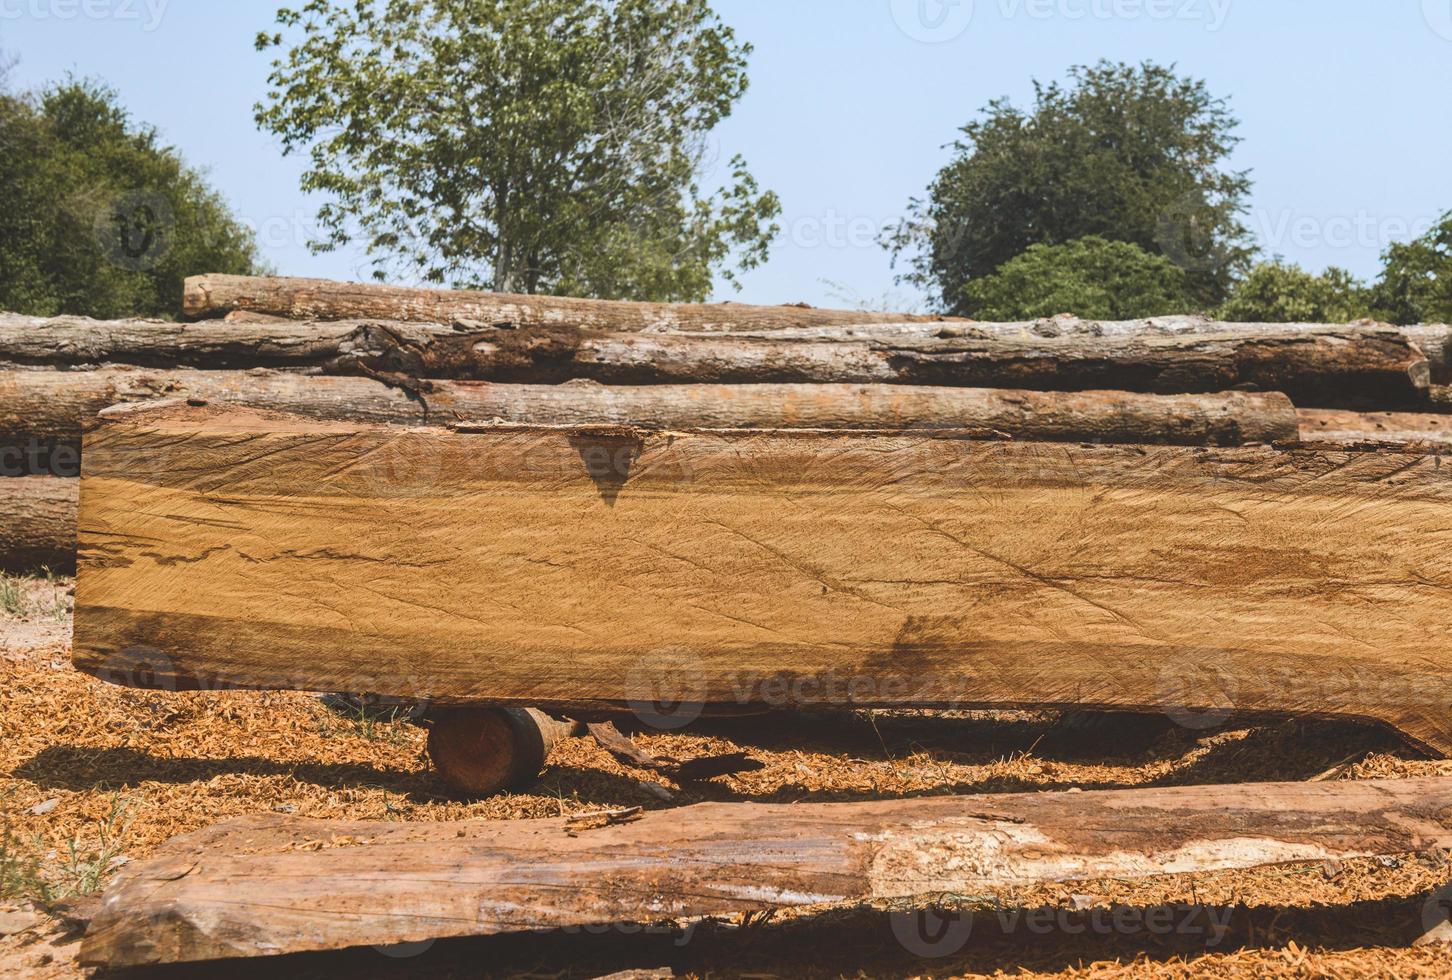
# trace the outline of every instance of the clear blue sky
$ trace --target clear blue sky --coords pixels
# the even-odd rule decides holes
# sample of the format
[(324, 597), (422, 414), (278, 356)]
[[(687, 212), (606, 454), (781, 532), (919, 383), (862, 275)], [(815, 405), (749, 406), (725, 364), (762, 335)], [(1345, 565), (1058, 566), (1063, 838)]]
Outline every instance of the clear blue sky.
[[(1374, 276), (1382, 247), (1421, 229), (1452, 205), (1452, 0), (931, 0), (716, 0), (718, 13), (754, 46), (750, 92), (718, 134), (722, 158), (742, 151), (759, 179), (784, 200), (783, 233), (768, 265), (747, 276), (742, 293), (718, 290), (718, 297), (760, 302), (838, 303), (826, 279), (867, 300), (898, 292), (901, 305), (922, 298), (894, 284), (887, 254), (872, 242), (876, 227), (895, 219), (949, 156), (944, 147), (985, 102), (1000, 95), (1026, 102), (1032, 78), (1057, 79), (1068, 65), (1103, 59), (1172, 61), (1228, 98), (1243, 122), (1235, 165), (1255, 171), (1251, 224), (1266, 250), (1318, 270), (1332, 263)], [(21, 59), (11, 83), (27, 87), (73, 72), (108, 81), (138, 118), (151, 122), (256, 226), (269, 261), (284, 274), (356, 277), (356, 254), (311, 255), (304, 246), (315, 205), (296, 190), (299, 165), (253, 128), (251, 105), (263, 93), (267, 59), (253, 50), (252, 38), (271, 23), (275, 0), (0, 0), (0, 50)]]

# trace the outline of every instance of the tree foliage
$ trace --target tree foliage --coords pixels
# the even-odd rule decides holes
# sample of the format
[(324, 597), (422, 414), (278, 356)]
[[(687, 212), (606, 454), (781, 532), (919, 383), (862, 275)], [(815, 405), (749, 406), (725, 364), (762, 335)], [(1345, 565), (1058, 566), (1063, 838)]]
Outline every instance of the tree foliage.
[(1300, 323), (1345, 323), (1374, 316), (1373, 301), (1366, 286), (1346, 270), (1333, 267), (1318, 275), (1277, 259), (1257, 264), (1246, 277), (1236, 283), (1231, 298), (1217, 311), (1220, 319), (1237, 322)]
[(1003, 99), (990, 102), (954, 145), (956, 155), (931, 184), (926, 200), (913, 200), (909, 216), (884, 243), (912, 266), (906, 280), (937, 292), (946, 312), (967, 313), (965, 285), (992, 272), (1033, 245), (1056, 245), (1091, 236), (1131, 243), (1148, 252), (1167, 256), (1186, 269), (1190, 285), (1203, 306), (1223, 299), (1234, 276), (1249, 264), (1249, 233), (1239, 220), (1250, 184), (1247, 174), (1222, 169), (1238, 138), (1232, 134), (1238, 123), (1223, 101), (1211, 95), (1203, 82), (1176, 75), (1173, 69), (1149, 63), (1138, 66), (1102, 62), (1070, 69), (1070, 85), (1035, 83), (1035, 106), (1026, 113)]
[(751, 268), (765, 258), (780, 204), (774, 194), (761, 192), (740, 157), (730, 160), (728, 183), (709, 194), (699, 186), (710, 161), (708, 135), (746, 91), (748, 45), (740, 44), (703, 0), (312, 0), (299, 9), (278, 11), (279, 32), (258, 37), (259, 50), (284, 45), (284, 33), (301, 35), (273, 64), (268, 96), (257, 108), (258, 124), (280, 137), (284, 151), (310, 154), (302, 187), (331, 197), (319, 212), (323, 250), (363, 239), (380, 279), (390, 267), (428, 281), (503, 290), (663, 300), (700, 300), (710, 292), (713, 271)]
[(222, 198), (170, 148), (161, 145), (156, 129), (133, 123), (112, 90), (95, 83), (69, 80), (36, 93), (0, 93), (0, 308), (35, 315), (79, 314), (100, 317), (179, 315), (184, 277), (204, 272), (250, 274), (258, 270), (253, 233), (232, 216)]
[(1452, 212), (1448, 212), (1423, 236), (1410, 242), (1391, 245), (1383, 255), (1383, 274), (1371, 292), (1382, 319), (1401, 324), (1452, 322)]
[(989, 275), (968, 281), (958, 306), (969, 315), (981, 320), (1018, 321), (1071, 313), (1085, 318), (1117, 320), (1189, 312), (1197, 308), (1185, 271), (1167, 258), (1149, 253), (1136, 245), (1090, 236), (1060, 245), (1033, 245)]

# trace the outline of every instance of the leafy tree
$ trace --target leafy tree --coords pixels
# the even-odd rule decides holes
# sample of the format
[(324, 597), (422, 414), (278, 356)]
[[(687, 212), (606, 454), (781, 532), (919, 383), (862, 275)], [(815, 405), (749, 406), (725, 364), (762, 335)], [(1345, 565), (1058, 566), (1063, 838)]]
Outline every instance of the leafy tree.
[(1010, 321), (1035, 319), (1069, 312), (1090, 319), (1129, 319), (1191, 311), (1197, 308), (1185, 271), (1165, 257), (1149, 253), (1137, 245), (1090, 236), (1060, 245), (1031, 245), (1025, 252), (1003, 264), (995, 273), (969, 281), (965, 286), (958, 307), (977, 319)]
[[(257, 108), (258, 125), (280, 137), (284, 150), (310, 153), (302, 187), (332, 196), (318, 214), (326, 235), (313, 246), (322, 251), (362, 238), (381, 278), (392, 265), (431, 281), (504, 290), (664, 300), (702, 300), (710, 291), (713, 269), (734, 282), (730, 258), (744, 271), (764, 260), (780, 206), (775, 194), (761, 192), (739, 156), (730, 162), (730, 183), (709, 195), (701, 190), (710, 133), (745, 93), (748, 45), (738, 43), (703, 0), (311, 0), (299, 10), (280, 9), (277, 23), (302, 38), (273, 64), (268, 97)], [(258, 37), (259, 51), (283, 44), (280, 32)]]
[(102, 317), (179, 315), (184, 277), (204, 272), (252, 274), (258, 269), (253, 233), (231, 215), (223, 199), (170, 148), (161, 145), (155, 128), (134, 124), (112, 90), (95, 83), (69, 80), (36, 93), (0, 95), (0, 308), (37, 315), (77, 314)]
[(956, 155), (929, 187), (927, 200), (913, 200), (909, 218), (884, 240), (896, 259), (908, 256), (912, 271), (903, 279), (938, 293), (945, 311), (967, 314), (965, 284), (992, 273), (1034, 244), (1055, 245), (1090, 236), (1127, 242), (1174, 260), (1187, 270), (1191, 287), (1203, 306), (1223, 299), (1235, 274), (1250, 263), (1249, 232), (1238, 219), (1251, 183), (1246, 172), (1226, 172), (1221, 166), (1239, 139), (1232, 134), (1238, 123), (1223, 101), (1212, 96), (1202, 81), (1177, 76), (1173, 69), (1147, 63), (1139, 67), (1104, 62), (1070, 69), (1070, 86), (1035, 83), (1035, 107), (1026, 113), (1003, 99), (992, 101), (954, 144)]
[(1283, 323), (1291, 322), (1344, 323), (1374, 316), (1372, 300), (1365, 285), (1345, 270), (1333, 266), (1319, 276), (1278, 259), (1256, 265), (1247, 276), (1235, 284), (1231, 298), (1218, 310), (1218, 318), (1229, 321)]
[(1452, 322), (1452, 212), (1448, 212), (1423, 236), (1413, 241), (1391, 245), (1383, 254), (1383, 274), (1372, 290), (1372, 296), (1384, 319), (1401, 324)]

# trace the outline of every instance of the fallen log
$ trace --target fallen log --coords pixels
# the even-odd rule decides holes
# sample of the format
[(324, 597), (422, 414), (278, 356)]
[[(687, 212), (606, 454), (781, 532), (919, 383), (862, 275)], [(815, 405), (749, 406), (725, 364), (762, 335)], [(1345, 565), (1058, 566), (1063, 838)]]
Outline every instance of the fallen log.
[(817, 309), (803, 305), (757, 306), (731, 303), (709, 304), (673, 304), (600, 300), (548, 296), (413, 288), (286, 277), (249, 277), (212, 274), (188, 278), (184, 285), (183, 314), (189, 318), (218, 317), (237, 310), (298, 319), (336, 320), (366, 318), (435, 323), (468, 320), (484, 324), (506, 323), (521, 326), (563, 324), (620, 331), (673, 330), (727, 331), (894, 321), (941, 321), (944, 317)]
[(867, 429), (958, 429), (993, 437), (1045, 441), (1083, 441), (1220, 445), (1293, 442), (1297, 437), (1297, 414), (1285, 395), (1235, 392), (1164, 396), (1104, 391), (1071, 393), (927, 387), (835, 385), (681, 385), (608, 387), (585, 382), (557, 386), (435, 382), (408, 390), (365, 378), (309, 376), (273, 371), (239, 372), (108, 368), (91, 371), (0, 370), (0, 445), (24, 445), (31, 440), (78, 444), (82, 422), (111, 405), (183, 398), (218, 405), (247, 405), (321, 419), (409, 425), (437, 425), (498, 421), (544, 425), (629, 424), (652, 429), (778, 428)]
[[(1037, 336), (1011, 331), (1022, 325), (929, 325), (932, 334), (911, 325), (873, 325), (731, 334), (689, 333), (654, 334), (604, 333), (566, 324), (509, 329), (367, 321), (174, 324), (148, 321), (101, 322), (70, 318), (52, 321), (0, 315), (0, 358), (27, 365), (81, 366), (110, 362), (152, 367), (256, 368), (285, 367), (331, 374), (555, 384), (581, 379), (619, 385), (794, 383), (848, 383), (1070, 390), (1109, 389), (1157, 393), (1204, 393), (1236, 389), (1283, 391), (1304, 407), (1413, 407), (1428, 402), (1429, 364), (1419, 349), (1397, 330), (1361, 327), (1273, 331), (1256, 324), (1238, 332)], [(996, 326), (1012, 328), (1000, 337), (992, 334)]]
[(12, 573), (36, 572), (46, 569), (60, 573), (69, 573), (75, 569), (76, 543), (76, 519), (79, 484), (77, 480), (43, 476), (0, 479), (0, 570)]
[[(1438, 641), (1452, 615), (1452, 470), (1431, 454), (988, 442), (912, 435), (788, 432), (646, 433), (627, 428), (495, 429), (486, 434), (411, 431), (233, 412), (175, 409), (107, 423), (86, 436), (75, 657), (81, 670), (126, 676), (130, 656), (147, 660), (140, 674), (183, 686), (359, 690), (446, 702), (575, 705), (583, 700), (648, 706), (658, 700), (796, 707), (819, 704), (1221, 709), (1382, 720), (1426, 747), (1452, 755), (1452, 673)], [(691, 696), (655, 697), (659, 678), (685, 685)]]
[(819, 805), (706, 804), (646, 814), (595, 829), (579, 818), (495, 823), (341, 823), (268, 816), (246, 818), (173, 840), (155, 856), (122, 869), (83, 939), (82, 964), (115, 968), (262, 956), (558, 928), (658, 921), (786, 908), (936, 898), (945, 893), (989, 897), (1009, 889), (1055, 882), (1142, 878), (1417, 853), (1452, 844), (1452, 781), (1445, 779), (1360, 782), (1232, 785), (1078, 793), (1007, 794)]

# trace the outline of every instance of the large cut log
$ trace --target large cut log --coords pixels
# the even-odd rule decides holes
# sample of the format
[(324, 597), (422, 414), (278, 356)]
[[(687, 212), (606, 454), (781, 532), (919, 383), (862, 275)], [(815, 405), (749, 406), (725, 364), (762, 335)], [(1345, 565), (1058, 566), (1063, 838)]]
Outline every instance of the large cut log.
[(1142, 878), (1424, 852), (1452, 844), (1452, 779), (1425, 779), (1360, 783), (1257, 784), (1078, 793), (1013, 794), (818, 805), (707, 804), (647, 814), (623, 824), (564, 819), (494, 823), (342, 823), (267, 816), (238, 820), (174, 840), (153, 858), (122, 870), (83, 940), (82, 963), (115, 968), (264, 956), (547, 929), (668, 920), (776, 909), (960, 895), (984, 896), (1052, 882)]
[(411, 288), (288, 277), (248, 277), (211, 274), (186, 279), (182, 310), (188, 318), (215, 317), (237, 310), (298, 319), (338, 319), (373, 318), (436, 323), (467, 320), (488, 324), (507, 323), (516, 325), (565, 324), (621, 331), (675, 330), (731, 331), (894, 321), (938, 321), (943, 317), (816, 309), (804, 305), (756, 306), (730, 303), (712, 304), (673, 304), (596, 300), (549, 296)]
[(0, 479), (0, 572), (37, 572), (45, 568), (57, 572), (69, 572), (75, 569), (77, 503), (79, 484), (77, 480), (42, 476)]
[[(350, 321), (174, 324), (150, 321), (39, 320), (0, 315), (0, 358), (31, 365), (87, 365), (110, 362), (156, 367), (193, 366), (209, 368), (289, 367), (333, 374), (378, 374), (527, 383), (559, 383), (580, 378), (613, 384), (728, 383), (876, 383), (1065, 390), (1112, 389), (1164, 393), (1191, 393), (1241, 389), (1285, 392), (1303, 406), (1395, 408), (1427, 403), (1428, 359), (1399, 331), (1367, 327), (1271, 331), (1258, 324), (1236, 332), (1035, 336), (1010, 325), (870, 325), (732, 334), (690, 333), (646, 334), (585, 330), (569, 324), (512, 329), (457, 329), (450, 325)], [(997, 336), (995, 326), (1013, 328)]]
[[(187, 397), (219, 404), (244, 404), (322, 419), (469, 428), (470, 420), (545, 425), (634, 424), (641, 428), (941, 429), (970, 434), (984, 430), (1031, 441), (1122, 442), (1204, 445), (1285, 441), (1284, 396), (1235, 393), (1216, 396), (1140, 396), (1117, 393), (1058, 394), (923, 388), (802, 386), (700, 386), (609, 389), (589, 384), (556, 387), (437, 383), (430, 397), (433, 415), (402, 391), (356, 379), (303, 377), (295, 374), (206, 372), (153, 374), (122, 369), (115, 372), (0, 372), (0, 460), (24, 470), (34, 447), (25, 428), (61, 441), (38, 446), (46, 460), (62, 459), (66, 475), (79, 471), (79, 418), (112, 405)], [(1452, 415), (1299, 410), (1299, 443), (1320, 448), (1452, 452)], [(76, 488), (54, 483), (53, 526), (68, 529), (39, 564), (71, 569)], [(0, 564), (37, 568), (30, 552), (30, 509), (0, 501), (0, 522), (13, 529), (3, 540), (23, 543), (17, 554), (0, 552)]]
[(1381, 719), (1434, 750), (1452, 753), (1452, 673), (1443, 641), (1452, 612), (1452, 470), (1433, 454), (989, 442), (913, 435), (806, 433), (648, 433), (622, 428), (448, 434), (179, 408), (100, 426), (86, 438), (75, 659), (82, 670), (126, 675), (130, 657), (146, 660), (145, 674), (183, 685), (368, 691), (444, 701), (565, 706), (582, 700), (652, 704), (658, 680), (691, 693), (666, 699), (716, 704), (1015, 705), (1220, 709)]
[(0, 370), (0, 445), (22, 446), (31, 441), (78, 443), (82, 422), (111, 405), (183, 398), (218, 405), (243, 404), (320, 419), (435, 426), (492, 421), (545, 425), (627, 424), (656, 429), (808, 428), (813, 429), (957, 429), (992, 437), (1047, 441), (1081, 441), (1223, 445), (1295, 442), (1299, 425), (1295, 410), (1285, 395), (1235, 392), (1165, 396), (1115, 392), (1052, 392), (867, 385), (683, 385), (609, 387), (587, 382), (556, 386), (434, 382), (408, 391), (365, 378), (311, 376), (269, 371), (240, 372), (109, 368), (89, 371)]

